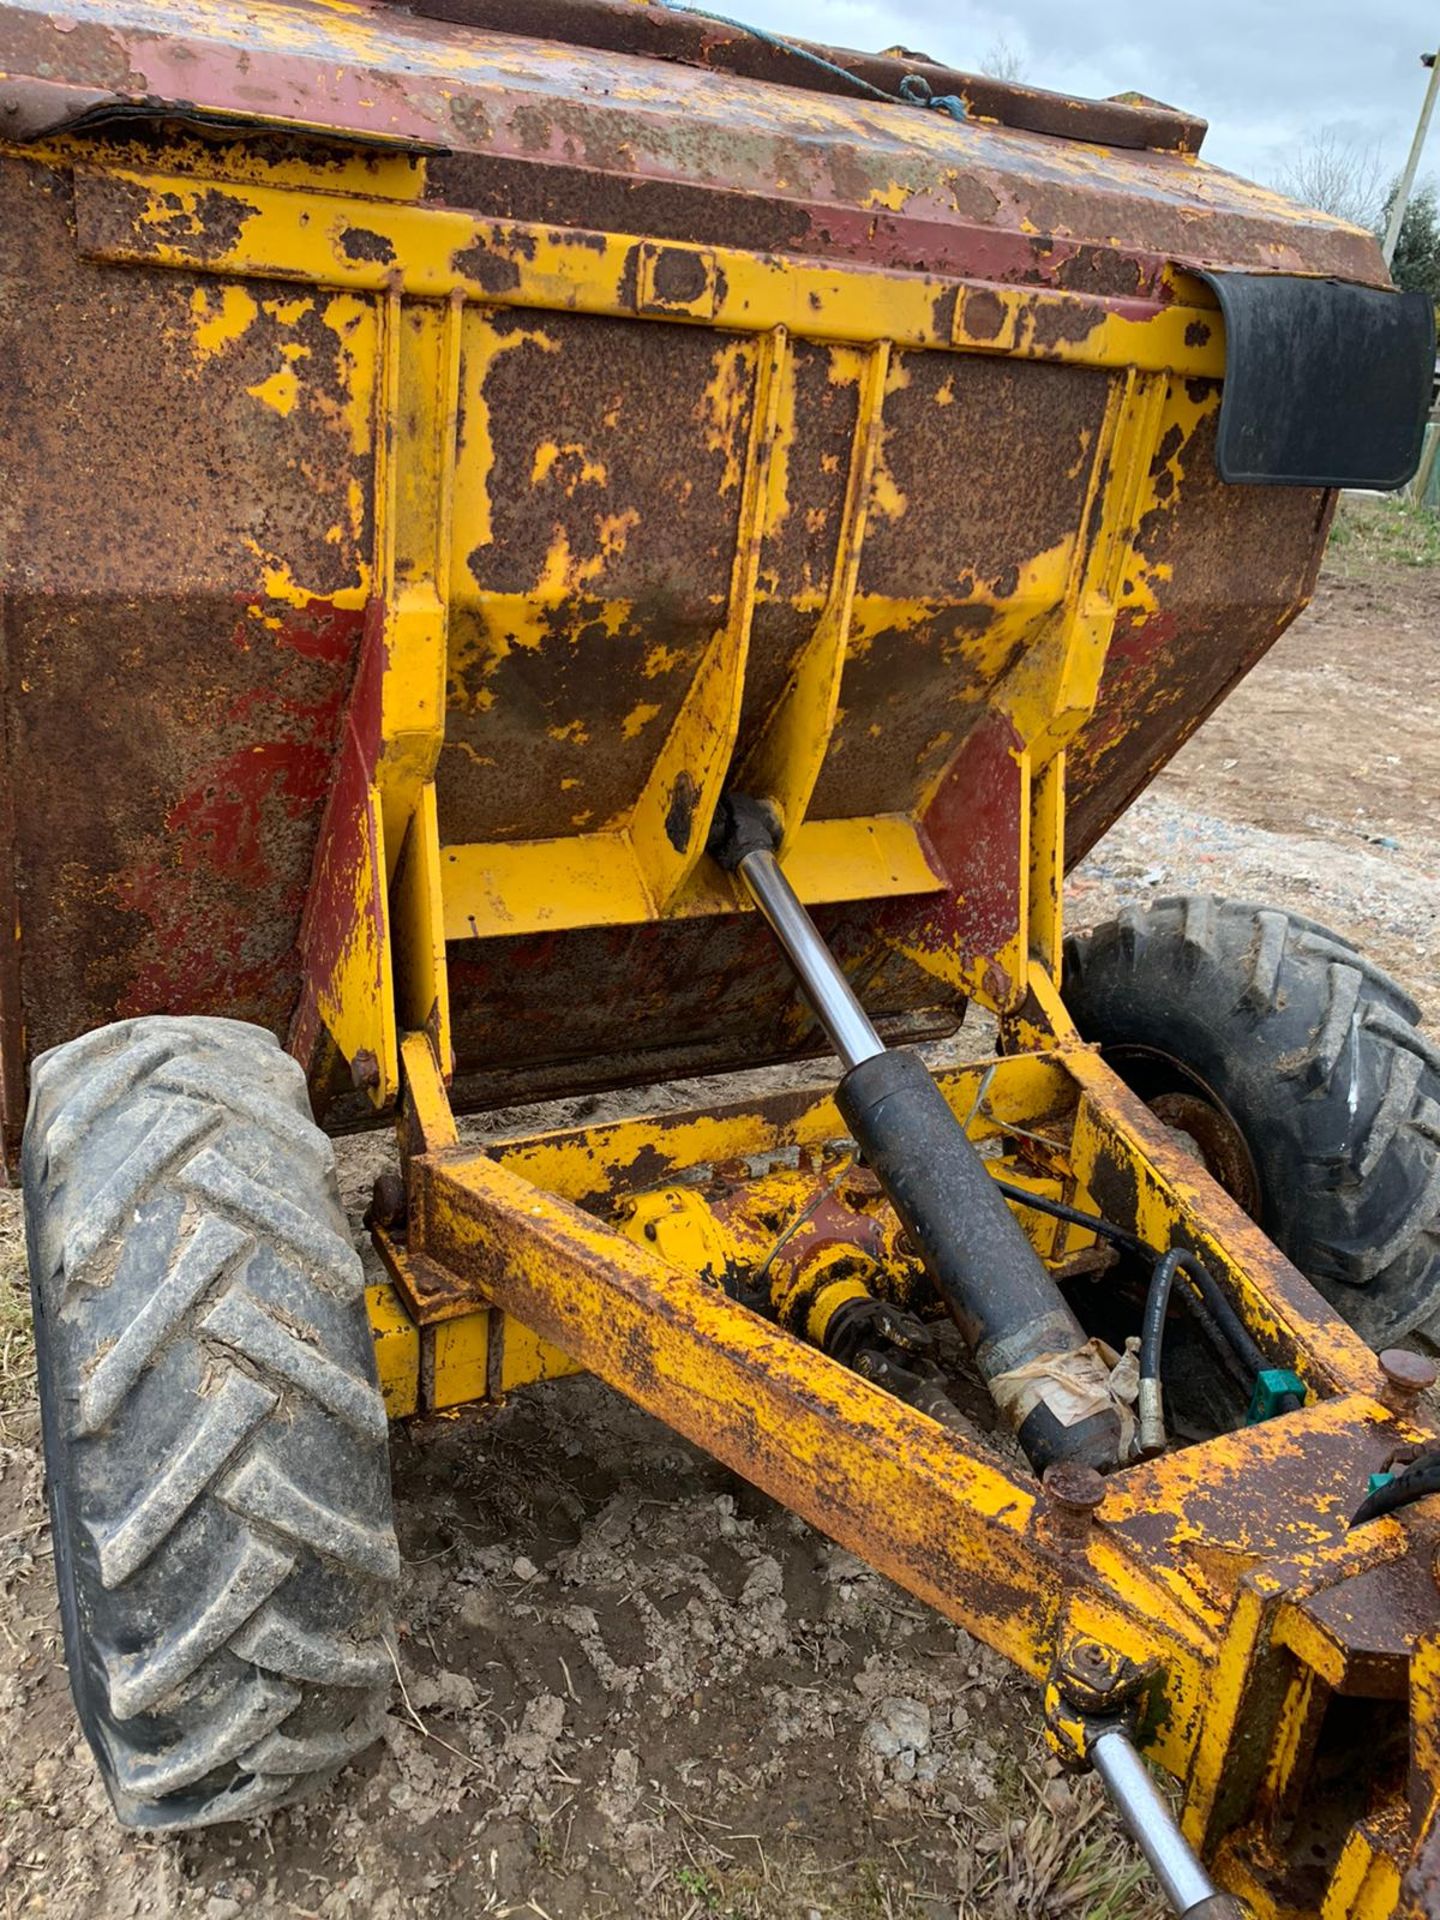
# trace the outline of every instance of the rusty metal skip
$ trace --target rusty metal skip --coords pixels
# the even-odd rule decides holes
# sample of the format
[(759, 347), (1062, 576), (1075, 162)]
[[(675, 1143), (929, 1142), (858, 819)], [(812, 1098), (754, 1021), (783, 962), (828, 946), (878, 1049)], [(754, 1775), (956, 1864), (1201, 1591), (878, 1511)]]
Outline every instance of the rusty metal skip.
[[(1307, 602), (1341, 485), (1394, 486), (1418, 456), (1435, 354), (1430, 307), (1393, 290), (1373, 237), (1207, 166), (1197, 119), (1143, 100), (1082, 102), (904, 57), (792, 46), (677, 9), (611, 0), (192, 0), (0, 0), (0, 1069), (5, 1163), (25, 1188), (61, 1609), (76, 1705), (121, 1820), (155, 1830), (254, 1816), (363, 1750), (386, 1711), (386, 1639), (401, 1584), (385, 1430), (588, 1369), (1006, 1657), (1040, 1689), (1051, 1753), (1096, 1771), (1187, 1920), (1411, 1920), (1440, 1914), (1440, 1534), (1428, 1360), (1396, 1349), (1440, 1315), (1440, 1061), (1401, 989), (1315, 923), (1196, 895), (1130, 913), (1064, 957), (1063, 878)], [(350, 1245), (325, 1132), (392, 1124), (399, 1162), (375, 1187), (368, 1273)], [(485, 1114), (705, 1075), (705, 1100), (513, 1134)], [(978, 1014), (995, 1025), (993, 1056), (932, 1069), (916, 1049)], [(754, 1077), (833, 1048), (833, 1087)], [(1164, 999), (1138, 1052), (1122, 1029), (1146, 989)], [(1284, 1238), (1300, 1184), (1325, 1235)], [(1175, 1820), (1145, 1769), (1176, 1781)]]

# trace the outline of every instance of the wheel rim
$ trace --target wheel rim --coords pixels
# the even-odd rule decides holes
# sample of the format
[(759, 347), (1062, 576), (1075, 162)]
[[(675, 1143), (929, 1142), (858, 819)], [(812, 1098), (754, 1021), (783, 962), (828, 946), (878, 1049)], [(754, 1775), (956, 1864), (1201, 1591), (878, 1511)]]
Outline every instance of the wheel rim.
[(1258, 1169), (1245, 1134), (1219, 1094), (1192, 1069), (1162, 1050), (1134, 1045), (1103, 1048), (1102, 1055), (1169, 1129), (1185, 1137), (1206, 1169), (1250, 1218), (1258, 1220), (1263, 1199)]

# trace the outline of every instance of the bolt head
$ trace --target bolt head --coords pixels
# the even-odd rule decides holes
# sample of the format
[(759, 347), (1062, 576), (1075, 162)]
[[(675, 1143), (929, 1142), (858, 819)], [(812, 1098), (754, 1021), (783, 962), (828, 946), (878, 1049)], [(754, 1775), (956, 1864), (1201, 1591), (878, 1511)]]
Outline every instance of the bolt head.
[(1042, 1486), (1047, 1499), (1057, 1505), (1079, 1513), (1093, 1511), (1104, 1501), (1106, 1491), (1104, 1478), (1095, 1468), (1079, 1462), (1062, 1461), (1051, 1464), (1042, 1475)]
[(1435, 1385), (1437, 1375), (1436, 1365), (1420, 1355), (1401, 1348), (1383, 1350), (1378, 1357), (1380, 1368), (1388, 1384), (1402, 1396), (1413, 1397)]
[(1117, 1688), (1121, 1675), (1121, 1664), (1115, 1655), (1098, 1643), (1091, 1641), (1080, 1641), (1072, 1646), (1065, 1657), (1065, 1663), (1076, 1685), (1096, 1695), (1109, 1695)]
[(374, 1183), (368, 1218), (371, 1222), (385, 1228), (394, 1227), (405, 1218), (407, 1207), (407, 1194), (404, 1180), (398, 1173), (388, 1170), (379, 1175)]

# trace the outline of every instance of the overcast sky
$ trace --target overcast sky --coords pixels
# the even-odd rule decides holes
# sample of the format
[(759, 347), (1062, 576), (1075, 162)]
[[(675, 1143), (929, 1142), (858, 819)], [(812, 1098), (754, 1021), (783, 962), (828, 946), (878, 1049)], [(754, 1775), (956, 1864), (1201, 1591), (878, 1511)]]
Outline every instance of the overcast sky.
[[(1211, 124), (1203, 154), (1212, 162), (1253, 178), (1270, 181), (1311, 129), (1331, 127), (1362, 145), (1375, 144), (1390, 174), (1398, 172), (1409, 146), (1427, 78), (1418, 56), (1440, 43), (1440, 0), (1210, 0), (1181, 6), (1170, 0), (1017, 0), (996, 7), (976, 0), (747, 0), (704, 0), (705, 4), (775, 30), (874, 51), (899, 43), (961, 68), (984, 67), (986, 53), (1002, 38), (1020, 55), (1030, 84), (1096, 96), (1134, 90), (1202, 114)], [(1440, 115), (1438, 111), (1422, 170), (1440, 174)]]

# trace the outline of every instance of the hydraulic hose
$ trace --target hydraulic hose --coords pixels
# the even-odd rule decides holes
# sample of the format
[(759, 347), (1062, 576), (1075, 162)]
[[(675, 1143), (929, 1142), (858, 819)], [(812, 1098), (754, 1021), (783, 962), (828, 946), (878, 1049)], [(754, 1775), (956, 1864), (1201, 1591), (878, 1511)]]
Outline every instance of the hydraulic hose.
[(1156, 1262), (1146, 1296), (1142, 1321), (1138, 1397), (1139, 1436), (1142, 1453), (1153, 1454), (1162, 1451), (1166, 1443), (1161, 1370), (1161, 1358), (1164, 1330), (1174, 1277), (1180, 1262), (1180, 1250), (1173, 1249)]
[(1186, 1250), (1178, 1250), (1176, 1267), (1198, 1293), (1252, 1380), (1266, 1367), (1265, 1356), (1216, 1280), (1194, 1254)]
[(1127, 1251), (1153, 1262), (1161, 1258), (1160, 1250), (1151, 1247), (1137, 1235), (1099, 1215), (1091, 1214), (1046, 1196), (1036, 1194), (1026, 1187), (997, 1178), (994, 1183), (998, 1190), (1009, 1199), (1052, 1217), (1089, 1230)]
[[(1161, 1361), (1165, 1321), (1175, 1278), (1181, 1274), (1187, 1283), (1182, 1293), (1193, 1319), (1216, 1353), (1248, 1393), (1267, 1364), (1261, 1350), (1205, 1265), (1187, 1249), (1173, 1248), (1163, 1253), (1126, 1228), (1015, 1184), (997, 1179), (994, 1184), (1007, 1199), (1095, 1233), (1123, 1250), (1150, 1261), (1153, 1268), (1142, 1321), (1138, 1410), (1141, 1449), (1149, 1454), (1162, 1450), (1165, 1444)], [(1277, 1400), (1277, 1412), (1293, 1411), (1300, 1400), (1288, 1393)]]
[(1125, 1251), (1156, 1265), (1174, 1254), (1177, 1261), (1166, 1284), (1167, 1291), (1176, 1273), (1182, 1273), (1190, 1284), (1187, 1300), (1197, 1324), (1221, 1353), (1238, 1367), (1248, 1388), (1266, 1364), (1260, 1349), (1209, 1271), (1188, 1249), (1159, 1250), (1125, 1227), (1016, 1184), (997, 1179), (993, 1183), (1006, 1198), (1031, 1209), (1088, 1230)]
[(1431, 1449), (1371, 1492), (1356, 1511), (1349, 1522), (1351, 1528), (1362, 1525), (1383, 1515), (1397, 1512), (1418, 1500), (1440, 1492), (1440, 1449)]

